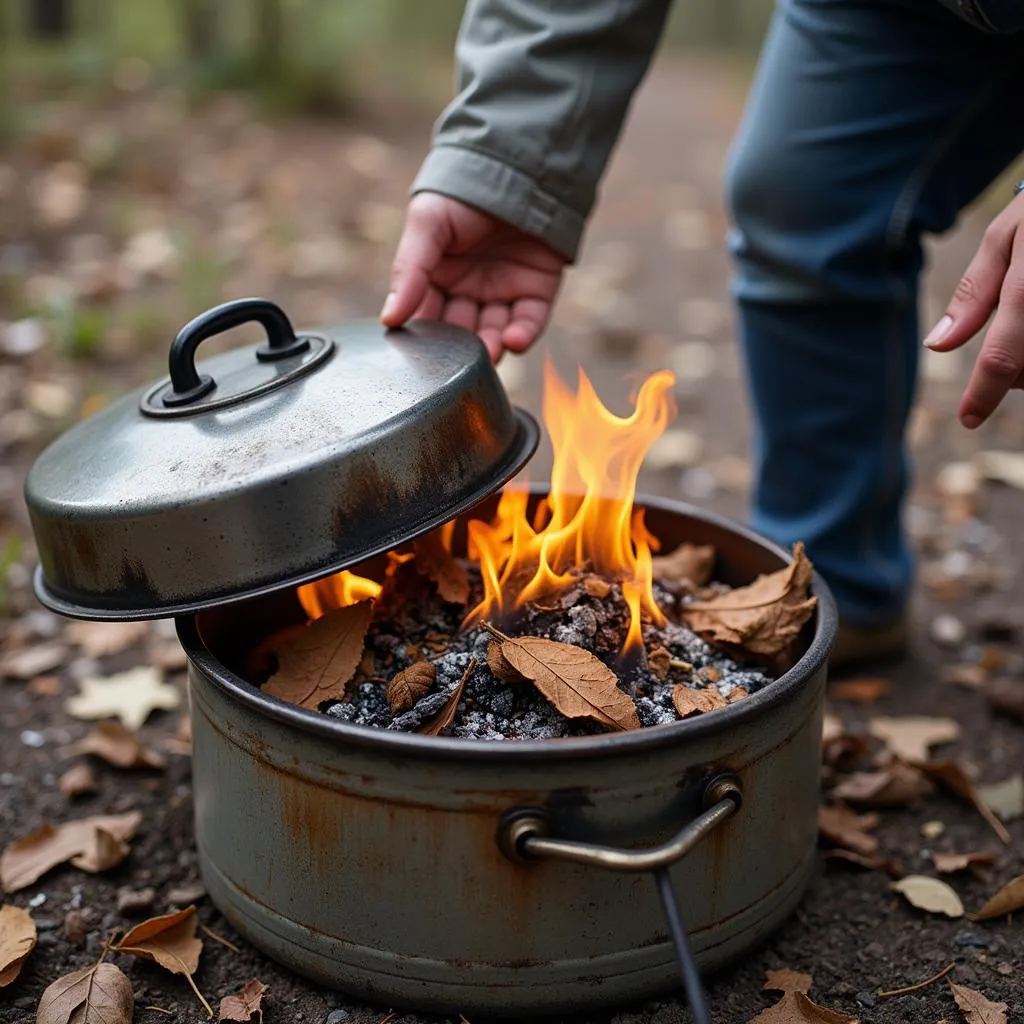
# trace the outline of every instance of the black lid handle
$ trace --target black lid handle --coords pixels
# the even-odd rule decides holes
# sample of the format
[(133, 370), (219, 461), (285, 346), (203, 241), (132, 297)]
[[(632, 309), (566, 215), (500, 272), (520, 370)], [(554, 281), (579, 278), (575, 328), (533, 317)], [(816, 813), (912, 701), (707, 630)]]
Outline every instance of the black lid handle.
[(257, 298), (244, 298), (227, 302), (200, 314), (182, 328), (172, 343), (169, 355), (169, 369), (172, 387), (162, 400), (166, 407), (176, 407), (186, 405), (203, 397), (213, 391), (216, 385), (211, 376), (198, 374), (195, 364), (196, 349), (202, 341), (248, 322), (259, 322), (266, 331), (268, 341), (255, 352), (260, 362), (269, 362), (303, 353), (311, 347), (308, 339), (297, 337), (290, 321), (281, 308), (268, 300)]

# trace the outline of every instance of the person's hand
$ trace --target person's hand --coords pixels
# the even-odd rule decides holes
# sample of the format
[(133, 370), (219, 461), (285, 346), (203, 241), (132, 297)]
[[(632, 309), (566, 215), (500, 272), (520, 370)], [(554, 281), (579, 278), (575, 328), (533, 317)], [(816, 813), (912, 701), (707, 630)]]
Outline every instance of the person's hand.
[(965, 428), (974, 429), (987, 419), (1010, 390), (1024, 388), (1024, 196), (1023, 192), (1015, 198), (987, 229), (979, 249), (959, 283), (945, 314), (925, 340), (927, 346), (938, 351), (950, 351), (963, 345), (977, 334), (994, 311), (995, 315), (983, 341), (968, 384), (959, 406), (959, 417)]
[(410, 202), (403, 231), (392, 266), (390, 289), (379, 318), (386, 327), (398, 327), (413, 317), (441, 320), (469, 330), (480, 336), (495, 362), (505, 350), (522, 353), (535, 341), (546, 324), (567, 260), (545, 243), (477, 209), (436, 193), (420, 192)]

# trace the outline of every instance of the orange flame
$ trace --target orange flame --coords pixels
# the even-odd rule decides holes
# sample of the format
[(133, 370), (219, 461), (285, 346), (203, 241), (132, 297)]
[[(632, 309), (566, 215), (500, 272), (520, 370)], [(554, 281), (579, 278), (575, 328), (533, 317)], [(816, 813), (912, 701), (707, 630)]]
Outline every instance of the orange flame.
[(624, 649), (633, 650), (642, 645), (641, 626), (644, 613), (660, 626), (665, 620), (654, 599), (652, 587), (652, 552), (660, 545), (645, 527), (642, 510), (633, 510), (638, 472), (649, 448), (663, 432), (674, 414), (671, 391), (676, 378), (668, 371), (657, 372), (642, 383), (632, 415), (618, 418), (603, 405), (586, 375), (581, 370), (576, 395), (569, 390), (548, 362), (545, 368), (543, 417), (554, 451), (549, 493), (530, 524), (526, 516), (527, 494), (505, 490), (492, 523), (469, 523), (469, 557), (479, 560), (485, 596), (466, 618), (466, 624), (501, 615), (565, 589), (573, 580), (571, 570), (587, 568), (607, 578), (620, 581), (630, 615), (630, 627)]
[[(383, 589), (383, 584), (346, 570), (297, 588), (298, 599), (310, 620), (314, 620), (336, 609), (354, 604), (367, 599), (374, 600), (379, 597)], [(399, 566), (413, 558), (413, 553), (388, 552), (385, 578), (392, 576)], [(449, 543), (454, 524), (448, 533)]]

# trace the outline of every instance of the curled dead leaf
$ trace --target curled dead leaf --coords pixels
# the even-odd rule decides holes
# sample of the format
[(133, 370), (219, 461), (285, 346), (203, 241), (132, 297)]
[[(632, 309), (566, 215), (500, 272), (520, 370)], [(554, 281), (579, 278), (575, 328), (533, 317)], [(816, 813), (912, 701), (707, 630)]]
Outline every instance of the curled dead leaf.
[(268, 988), (256, 979), (250, 979), (238, 993), (227, 996), (222, 999), (219, 1007), (218, 1022), (226, 1021), (249, 1022), (254, 1013), (258, 1014), (258, 1020), (262, 1023), (262, 999)]
[(469, 597), (469, 580), (465, 569), (452, 555), (449, 547), (444, 541), (441, 530), (435, 530), (413, 541), (416, 570), (434, 582), (441, 597), (447, 602), (465, 605)]
[(964, 870), (974, 865), (985, 865), (992, 864), (995, 860), (995, 854), (980, 852), (962, 854), (950, 852), (934, 852), (933, 857), (933, 862), (936, 870), (941, 874), (949, 874)]
[(506, 682), (520, 683), (529, 682), (524, 676), (509, 663), (503, 652), (503, 644), (496, 640), (489, 643), (486, 656), (489, 669), (496, 678)]
[(712, 599), (684, 605), (681, 611), (688, 626), (706, 641), (738, 648), (750, 654), (770, 658), (781, 656), (790, 649), (816, 607), (816, 598), (810, 595), (812, 567), (801, 544), (796, 544), (791, 565), (774, 573), (761, 575), (750, 585), (737, 588)]
[(995, 1003), (976, 990), (950, 982), (956, 1003), (965, 1014), (966, 1024), (1007, 1024), (1007, 1017), (1008, 1005), (1004, 1003)]
[(648, 668), (657, 679), (662, 680), (667, 678), (673, 660), (673, 656), (664, 646), (658, 645), (648, 652), (647, 657)]
[(477, 664), (476, 658), (471, 658), (458, 684), (452, 692), (446, 703), (433, 719), (423, 725), (418, 732), (424, 735), (438, 736), (451, 725), (462, 697), (467, 682)]
[(303, 708), (315, 711), (324, 700), (343, 698), (362, 656), (365, 637), (372, 613), (372, 601), (365, 600), (335, 610), (311, 622), (302, 632), (284, 639), (277, 651), (279, 669), (263, 686), (263, 692)]
[(829, 841), (839, 846), (848, 848), (863, 855), (869, 856), (875, 854), (879, 847), (878, 839), (866, 833), (878, 826), (880, 820), (877, 814), (858, 815), (842, 804), (834, 806), (821, 806), (818, 811), (818, 826), (820, 834)]
[(436, 667), (430, 662), (420, 661), (397, 673), (387, 685), (386, 695), (392, 715), (396, 716), (412, 707), (429, 692), (436, 678)]
[(987, 786), (978, 786), (978, 794), (987, 807), (1004, 822), (1012, 821), (1024, 815), (1024, 775), (1018, 772), (1003, 781)]
[(910, 765), (897, 761), (886, 769), (872, 772), (855, 772), (845, 776), (832, 792), (832, 797), (851, 803), (875, 806), (902, 806), (934, 791), (934, 786), (924, 772)]
[(927, 761), (918, 765), (921, 769), (940, 782), (961, 798), (972, 804), (1004, 845), (1009, 845), (1011, 837), (1006, 829), (983, 800), (961, 764), (954, 761)]
[(58, 826), (47, 823), (28, 835), (9, 843), (0, 856), (0, 883), (7, 892), (17, 891), (31, 884), (53, 867), (68, 861), (74, 866), (92, 873), (103, 871), (118, 865), (128, 853), (128, 843), (141, 820), (141, 812), (135, 811), (120, 815), (96, 816), (69, 822)]
[(711, 576), (716, 556), (715, 548), (710, 545), (697, 545), (683, 543), (668, 555), (654, 557), (652, 561), (653, 577), (667, 584), (688, 584), (695, 589), (707, 583)]
[(933, 914), (942, 914), (952, 918), (962, 917), (965, 913), (963, 905), (956, 891), (947, 883), (935, 878), (919, 875), (910, 875), (890, 884), (890, 889), (904, 896), (907, 901), (917, 908)]
[(36, 944), (37, 933), (34, 921), (30, 913), (19, 907), (6, 904), (0, 907), (0, 988), (6, 987), (16, 980), (26, 960)]
[(134, 1000), (130, 982), (119, 968), (109, 963), (100, 963), (91, 967), (65, 975), (51, 983), (43, 992), (36, 1011), (36, 1024), (131, 1024), (134, 1010)]
[(826, 851), (824, 855), (827, 860), (840, 860), (851, 863), (869, 870), (882, 870), (894, 877), (899, 877), (903, 873), (900, 864), (892, 859), (877, 855), (873, 856), (862, 855), (852, 850), (837, 848)]
[(798, 972), (788, 969), (766, 970), (766, 978), (762, 991), (780, 991), (784, 993), (795, 992), (808, 993), (813, 983), (813, 978), (811, 974)]
[(1024, 908), (1024, 874), (1013, 879), (997, 891), (983, 906), (980, 910), (970, 916), (972, 921), (982, 921), (1004, 916)]
[(79, 763), (61, 775), (58, 781), (58, 786), (63, 794), (70, 798), (95, 793), (99, 787), (92, 767), (86, 763)]
[(136, 735), (126, 729), (119, 721), (102, 721), (71, 749), (76, 754), (92, 754), (117, 767), (124, 768), (163, 768), (166, 764), (165, 758), (157, 752), (145, 748)]
[(585, 717), (622, 730), (641, 728), (633, 700), (619, 688), (615, 674), (592, 653), (576, 646), (536, 637), (507, 637), (488, 623), (482, 623), (483, 627), (502, 642), (502, 653), (510, 666), (535, 685), (540, 693), (568, 718)]
[(727, 706), (729, 702), (719, 694), (718, 690), (712, 686), (704, 689), (694, 689), (680, 683), (673, 688), (672, 696), (673, 706), (681, 719), (708, 712)]
[(900, 759), (909, 762), (929, 761), (930, 747), (955, 741), (960, 735), (960, 726), (954, 719), (920, 716), (908, 716), (897, 718), (883, 716), (872, 719), (868, 724), (869, 733), (884, 742), (889, 750)]
[(858, 1019), (841, 1012), (822, 1007), (812, 1002), (808, 996), (802, 992), (786, 992), (780, 1001), (751, 1020), (748, 1024), (859, 1024)]

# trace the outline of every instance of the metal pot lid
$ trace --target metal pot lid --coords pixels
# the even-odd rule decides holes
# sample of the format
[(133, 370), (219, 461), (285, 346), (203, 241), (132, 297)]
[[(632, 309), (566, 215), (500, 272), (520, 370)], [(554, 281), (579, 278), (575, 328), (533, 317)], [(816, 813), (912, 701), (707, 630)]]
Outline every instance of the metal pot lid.
[[(296, 334), (282, 309), (262, 299), (241, 299), (210, 310), (186, 325), (170, 347), (169, 378), (122, 398), (63, 434), (40, 455), (29, 472), (25, 492), (40, 559), (34, 583), (41, 603), (62, 614), (89, 619), (140, 619), (172, 616), (320, 578), (402, 543), (447, 521), (507, 482), (533, 454), (540, 434), (533, 418), (512, 406), (481, 342), (470, 332), (431, 321), (413, 321), (404, 329), (387, 331), (372, 320)], [(263, 325), (268, 340), (195, 362), (196, 349), (203, 340), (251, 320)]]

